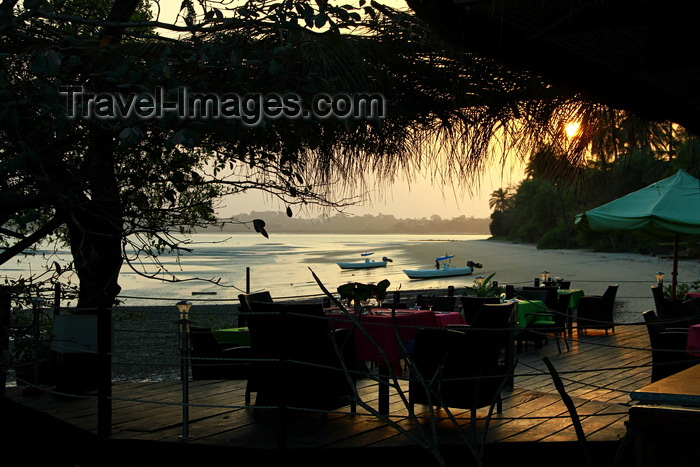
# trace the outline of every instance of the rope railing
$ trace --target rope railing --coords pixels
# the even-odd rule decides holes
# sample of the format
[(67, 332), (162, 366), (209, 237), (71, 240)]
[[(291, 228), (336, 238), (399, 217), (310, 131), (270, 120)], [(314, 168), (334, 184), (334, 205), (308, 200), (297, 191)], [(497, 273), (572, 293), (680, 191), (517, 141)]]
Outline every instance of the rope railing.
[[(163, 380), (172, 381), (178, 379), (178, 370), (183, 362), (190, 368), (193, 360), (205, 365), (226, 362), (236, 363), (270, 361), (263, 359), (196, 357), (179, 355), (178, 347), (180, 336), (176, 322), (178, 316), (174, 305), (171, 311), (156, 309), (146, 313), (150, 316), (120, 316), (114, 323), (114, 346), (109, 355), (112, 360), (112, 367), (118, 369), (113, 375), (115, 381)], [(647, 370), (652, 366), (650, 361), (646, 363), (635, 362), (617, 366), (563, 369), (559, 373), (567, 384), (575, 384), (595, 390), (605, 390), (627, 395), (631, 390), (626, 387), (618, 387), (613, 383), (605, 383), (584, 380), (592, 373), (600, 373), (634, 369)], [(244, 409), (249, 406), (236, 404), (204, 404), (193, 402), (156, 401), (143, 398), (124, 398), (111, 395), (110, 400), (149, 404), (158, 404), (192, 408)], [(578, 338), (566, 337), (571, 342), (583, 346), (601, 347), (620, 350), (627, 350), (644, 353), (646, 358), (651, 355), (651, 348), (622, 344), (612, 341), (593, 340), (579, 336)], [(547, 371), (517, 358), (514, 374), (515, 380), (548, 376)], [(424, 420), (431, 417), (418, 414), (405, 415), (383, 414), (383, 418), (397, 424), (405, 420), (413, 419)], [(387, 385), (386, 380), (380, 378), (373, 372), (349, 370), (354, 377)], [(515, 417), (499, 416), (499, 420), (569, 418), (566, 414), (551, 416), (523, 416)], [(581, 417), (625, 415), (627, 410), (602, 412), (580, 413)], [(286, 363), (338, 370), (336, 368), (290, 358)], [(62, 396), (67, 394), (47, 389), (28, 380), (17, 378), (17, 382)], [(616, 323), (600, 322), (617, 326), (637, 327), (647, 324), (642, 321)], [(372, 323), (372, 326), (415, 329), (421, 326)], [(193, 299), (194, 302), (209, 304), (232, 301), (225, 299)], [(324, 295), (305, 295), (279, 299), (301, 300), (319, 298)], [(359, 416), (378, 417), (378, 412), (368, 409), (367, 413), (358, 412)], [(547, 338), (549, 329), (544, 327), (533, 331)], [(472, 418), (456, 414), (450, 414), (455, 421), (467, 420)], [(408, 381), (410, 374), (409, 365), (409, 376), (391, 374), (398, 381)], [(322, 411), (331, 414), (348, 414), (342, 410)], [(285, 409), (293, 411), (310, 409), (290, 406)], [(390, 387), (400, 391), (404, 390), (399, 385), (389, 383)], [(504, 332), (502, 328), (489, 328), (484, 331)], [(484, 377), (469, 377), (464, 380), (477, 380)], [(73, 397), (95, 398), (90, 395), (77, 396), (69, 395)], [(522, 327), (513, 327), (510, 331), (520, 331)], [(173, 302), (172, 298), (157, 299)], [(257, 408), (279, 408), (273, 406), (265, 407), (257, 406)], [(195, 315), (196, 304), (190, 314)], [(118, 314), (120, 307), (111, 311)], [(354, 325), (361, 327), (362, 323), (358, 321)], [(546, 309), (554, 314), (559, 311)], [(231, 316), (230, 321), (235, 322), (235, 317)], [(121, 343), (128, 340), (127, 346)], [(92, 349), (86, 353), (95, 353)], [(631, 404), (619, 404), (625, 407)], [(362, 402), (357, 394), (358, 402)]]
[[(119, 329), (119, 321), (115, 325), (115, 332), (125, 335), (131, 333), (146, 336), (160, 335), (174, 337), (177, 333), (177, 329), (173, 326), (172, 330), (168, 330), (150, 329), (146, 330), (140, 329)], [(113, 358), (144, 359), (148, 357), (149, 353), (122, 353), (113, 353)], [(619, 323), (605, 322), (601, 321), (601, 323), (612, 324), (619, 326), (623, 325), (630, 326), (642, 326), (647, 324), (644, 322), (631, 322)], [(597, 343), (597, 345), (630, 349), (642, 351), (646, 350), (650, 352), (650, 349), (637, 348), (615, 345), (616, 344), (609, 345), (602, 343)], [(149, 322), (149, 325), (172, 325), (173, 321), (164, 319)], [(545, 336), (550, 329), (544, 327), (533, 332), (538, 332)], [(126, 364), (145, 366), (149, 363), (139, 362), (131, 362)], [(392, 326), (391, 324), (373, 323), (373, 326)], [(151, 346), (145, 348), (159, 348), (159, 344), (151, 344)], [(420, 326), (407, 325), (408, 328), (419, 328)], [(522, 330), (522, 328), (517, 327), (512, 329), (514, 331)], [(145, 341), (141, 340), (140, 345), (148, 345)], [(578, 341), (574, 338), (570, 337), (568, 339), (573, 342)], [(489, 329), (492, 331), (503, 331), (503, 329)], [(552, 313), (559, 313), (555, 310), (547, 310)], [(124, 364), (116, 360), (113, 364)], [(119, 337), (114, 340), (119, 343)], [(158, 356), (162, 359), (167, 357)], [(59, 340), (54, 338), (55, 342)], [(173, 311), (173, 318), (175, 317)]]
[[(152, 326), (160, 325), (171, 326), (176, 315), (173, 311), (173, 319), (153, 320), (147, 322), (152, 327), (147, 330), (143, 329), (130, 328), (120, 327), (119, 321), (115, 322), (115, 332), (125, 335), (130, 334), (142, 334), (150, 336), (156, 335), (167, 336), (173, 336), (177, 334), (176, 326), (169, 330), (153, 329)], [(643, 321), (622, 322), (595, 320), (591, 319), (591, 321), (618, 326), (624, 325), (629, 326), (644, 326), (647, 324)], [(564, 313), (544, 307), (536, 303), (532, 304), (553, 315)], [(665, 324), (672, 324), (683, 319), (659, 319), (658, 323)], [(393, 327), (393, 324), (373, 323), (372, 326), (382, 326)], [(422, 326), (410, 325), (402, 325), (399, 327), (414, 328), (419, 328)], [(546, 327), (542, 327), (537, 331), (549, 331), (550, 329)], [(515, 327), (510, 330), (517, 331), (523, 329), (520, 327)], [(56, 343), (61, 340), (54, 337), (50, 339)], [(504, 331), (500, 329), (488, 329), (494, 331)], [(141, 342), (142, 346), (148, 343)], [(40, 340), (46, 341), (47, 337)], [(156, 348), (158, 344), (152, 344)], [(154, 311), (154, 313), (159, 313), (159, 311)], [(576, 339), (569, 338), (571, 341)]]

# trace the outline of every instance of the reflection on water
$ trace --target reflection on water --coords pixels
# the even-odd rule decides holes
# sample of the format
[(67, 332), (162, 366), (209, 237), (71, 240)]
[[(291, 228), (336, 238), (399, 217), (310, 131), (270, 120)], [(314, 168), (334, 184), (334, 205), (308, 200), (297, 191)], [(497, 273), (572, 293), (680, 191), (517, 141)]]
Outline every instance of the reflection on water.
[[(453, 265), (461, 265), (468, 260), (479, 261), (477, 248), (464, 240), (485, 239), (487, 235), (365, 235), (311, 234), (273, 234), (269, 240), (254, 234), (207, 233), (194, 235), (192, 244), (188, 245), (194, 251), (175, 255), (162, 255), (159, 260), (168, 272), (160, 271), (154, 264), (145, 264), (141, 272), (147, 275), (155, 275), (160, 279), (148, 279), (124, 266), (120, 275), (121, 297), (127, 305), (163, 304), (177, 299), (227, 301), (237, 301), (237, 295), (246, 289), (246, 267), (250, 272), (250, 291), (269, 290), (276, 297), (320, 294), (321, 290), (313, 279), (311, 269), (331, 291), (347, 281), (375, 282), (387, 278), (393, 283), (390, 289), (443, 288), (454, 284), (454, 279), (434, 279), (427, 282), (409, 280), (401, 269), (432, 268), (435, 257), (448, 253), (456, 255)], [(48, 251), (43, 251), (36, 257), (18, 264), (3, 265), (3, 275), (14, 278), (36, 274), (47, 261), (70, 262), (68, 251), (60, 251), (50, 255)], [(394, 260), (387, 267), (367, 270), (342, 270), (337, 266), (336, 261), (360, 261), (360, 254), (372, 250), (378, 260), (384, 255)], [(193, 281), (192, 278), (220, 281), (218, 285), (203, 281)], [(173, 277), (186, 282), (168, 283)]]

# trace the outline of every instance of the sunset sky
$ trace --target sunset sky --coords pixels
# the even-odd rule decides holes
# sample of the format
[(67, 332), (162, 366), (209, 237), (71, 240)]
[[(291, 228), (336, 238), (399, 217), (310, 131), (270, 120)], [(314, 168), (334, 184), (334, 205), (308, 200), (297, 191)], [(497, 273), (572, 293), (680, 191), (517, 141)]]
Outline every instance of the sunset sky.
[[(503, 178), (500, 166), (494, 166), (482, 179), (480, 186), (473, 197), (458, 187), (434, 185), (426, 178), (413, 180), (410, 189), (407, 183), (399, 183), (384, 189), (384, 195), (378, 194), (368, 203), (347, 208), (346, 213), (358, 215), (371, 214), (391, 214), (399, 218), (430, 218), (434, 213), (443, 218), (450, 218), (462, 216), (481, 218), (490, 216), (491, 212), (488, 205), (490, 195), (494, 190), (517, 184), (523, 177), (521, 170), (507, 167), (503, 170)], [(236, 195), (224, 200), (225, 207), (219, 211), (221, 217), (227, 217), (252, 211), (283, 211), (285, 206), (259, 193), (251, 193), (242, 195)], [(300, 216), (316, 217), (320, 212), (312, 210)]]
[[(472, 188), (473, 196), (458, 186), (435, 184), (426, 176), (414, 178), (410, 185), (404, 180), (371, 195), (371, 200), (362, 204), (347, 208), (345, 212), (358, 215), (371, 214), (392, 214), (398, 218), (428, 218), (435, 213), (444, 219), (461, 216), (482, 218), (490, 216), (491, 212), (488, 205), (490, 195), (494, 190), (517, 184), (523, 177), (521, 165), (508, 162), (504, 169), (500, 164), (493, 167), (482, 176), (480, 186)], [(285, 206), (261, 193), (250, 192), (250, 194), (236, 195), (223, 200), (223, 207), (218, 212), (221, 217), (247, 213), (251, 211), (284, 210)], [(171, 22), (176, 18), (180, 2), (166, 2), (162, 4), (161, 21)], [(404, 0), (379, 0), (379, 2), (396, 8), (407, 8)], [(321, 211), (312, 210), (294, 214), (303, 217), (317, 217)]]

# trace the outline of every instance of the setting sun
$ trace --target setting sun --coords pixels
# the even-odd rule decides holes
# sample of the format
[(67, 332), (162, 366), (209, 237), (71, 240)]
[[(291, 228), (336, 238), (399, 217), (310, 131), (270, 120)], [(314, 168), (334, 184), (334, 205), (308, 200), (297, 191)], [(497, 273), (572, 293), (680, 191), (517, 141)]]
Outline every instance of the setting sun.
[(570, 122), (565, 125), (565, 132), (568, 138), (570, 139), (577, 135), (579, 133), (580, 127), (580, 123), (578, 122)]

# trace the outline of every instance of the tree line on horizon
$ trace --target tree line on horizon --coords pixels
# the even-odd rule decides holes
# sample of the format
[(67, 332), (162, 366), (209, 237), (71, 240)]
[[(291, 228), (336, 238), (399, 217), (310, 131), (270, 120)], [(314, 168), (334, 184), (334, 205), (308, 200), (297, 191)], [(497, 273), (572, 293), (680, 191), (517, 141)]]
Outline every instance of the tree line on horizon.
[[(354, 216), (340, 213), (329, 217), (320, 216), (316, 218), (307, 219), (296, 217), (289, 217), (285, 212), (267, 211), (234, 215), (234, 219), (245, 222), (254, 219), (263, 219), (265, 223), (265, 228), (271, 235), (275, 232), (298, 233), (337, 233), (360, 234), (412, 233), (453, 234), (489, 234), (490, 219), (470, 217), (463, 215), (447, 219), (435, 214), (428, 218), (398, 218), (390, 214), (385, 214)], [(241, 223), (225, 224), (221, 230), (225, 232), (238, 232), (242, 231)], [(212, 227), (206, 230), (210, 231), (218, 228)]]
[[(668, 177), (683, 169), (695, 177), (700, 176), (700, 139), (675, 124), (644, 121), (623, 111), (600, 113), (598, 120), (587, 122), (587, 131), (594, 132), (588, 155), (583, 164), (573, 165), (554, 146), (544, 147), (531, 155), (527, 164), (525, 179), (516, 186), (495, 190), (490, 196), (491, 217), (490, 232), (495, 237), (513, 241), (534, 243), (540, 248), (593, 248), (597, 250), (620, 251), (654, 254), (667, 247), (668, 240), (657, 239), (637, 232), (626, 232), (616, 235), (602, 234), (579, 229), (575, 223), (576, 215), (606, 203)], [(694, 250), (695, 239), (688, 238), (688, 248)]]

